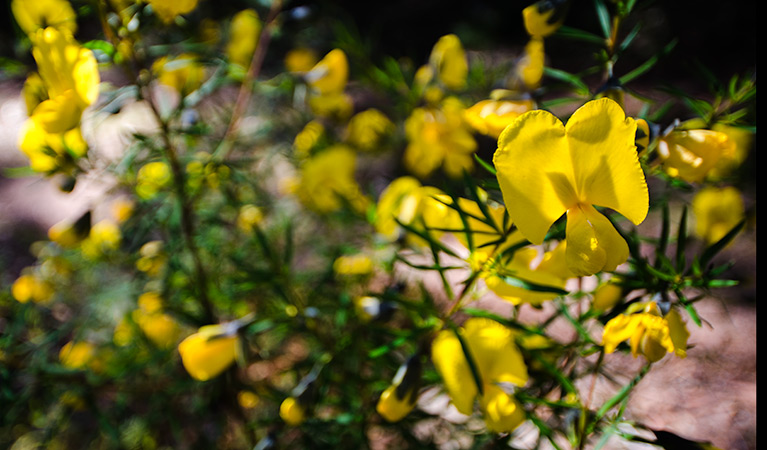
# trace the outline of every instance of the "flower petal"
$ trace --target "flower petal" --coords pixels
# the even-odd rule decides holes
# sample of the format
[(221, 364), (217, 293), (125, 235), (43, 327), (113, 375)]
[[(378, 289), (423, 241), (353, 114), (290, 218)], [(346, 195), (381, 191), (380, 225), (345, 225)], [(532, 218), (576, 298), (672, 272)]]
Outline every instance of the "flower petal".
[(453, 403), (460, 412), (467, 415), (472, 414), (474, 400), (479, 391), (460, 342), (454, 331), (450, 330), (442, 330), (432, 343), (432, 360), (435, 367), (442, 377), (446, 389)]
[(568, 268), (575, 274), (581, 276), (591, 275), (603, 270), (612, 271), (616, 269), (618, 265), (626, 261), (629, 254), (628, 246), (623, 238), (615, 229), (610, 221), (593, 207), (589, 205), (581, 205), (568, 211), (568, 216), (566, 230), (567, 241), (566, 256)]

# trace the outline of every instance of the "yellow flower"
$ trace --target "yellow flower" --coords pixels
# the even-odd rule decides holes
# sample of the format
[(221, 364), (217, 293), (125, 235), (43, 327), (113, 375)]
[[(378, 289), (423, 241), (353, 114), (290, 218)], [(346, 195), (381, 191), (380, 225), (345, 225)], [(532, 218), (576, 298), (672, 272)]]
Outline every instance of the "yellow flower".
[(431, 53), (429, 62), (435, 70), (438, 78), (448, 89), (455, 90), (459, 90), (465, 87), (468, 70), (468, 64), (465, 52), (459, 38), (453, 34), (449, 34), (440, 38), (434, 46)]
[(538, 110), (523, 114), (501, 134), (494, 160), (500, 187), (511, 218), (523, 235), (535, 245), (542, 243), (550, 226), (567, 212), (567, 266), (577, 276), (593, 274), (603, 270), (611, 271), (628, 258), (628, 246), (607, 218), (597, 211), (593, 205), (610, 208), (620, 213), (635, 224), (642, 223), (648, 211), (649, 199), (645, 177), (639, 164), (634, 143), (636, 127), (634, 120), (626, 117), (622, 109), (614, 101), (605, 98), (586, 103), (573, 114), (565, 126), (549, 112)]
[(295, 137), (293, 144), (296, 156), (301, 159), (308, 157), (311, 153), (312, 149), (319, 143), (325, 132), (325, 128), (319, 120), (312, 120), (306, 124), (302, 130)]
[(343, 275), (363, 275), (370, 274), (373, 270), (373, 261), (366, 254), (357, 254), (353, 255), (346, 255), (338, 257), (334, 262), (333, 269), (336, 274)]
[(230, 324), (209, 325), (201, 327), (198, 332), (187, 337), (178, 346), (183, 365), (189, 374), (197, 380), (204, 381), (214, 378), (233, 364), (239, 351), (240, 345), (236, 327)]
[(83, 110), (95, 102), (99, 94), (100, 77), (96, 60), (91, 50), (81, 47), (70, 35), (51, 27), (36, 30), (32, 52), (37, 65), (39, 75), (47, 91), (47, 99), (39, 103), (34, 109), (32, 114), (47, 133), (60, 133), (76, 127), (79, 123)]
[(532, 37), (525, 47), (525, 51), (522, 57), (517, 63), (516, 69), (518, 78), (527, 90), (534, 90), (539, 87), (544, 73), (545, 56), (543, 39), (539, 37)]
[(681, 317), (675, 309), (671, 309), (665, 316), (661, 315), (655, 302), (649, 302), (641, 312), (630, 314), (622, 314), (610, 320), (605, 326), (603, 333), (603, 344), (605, 353), (612, 353), (621, 342), (628, 340), (634, 357), (641, 353), (650, 362), (656, 362), (662, 358), (668, 353), (674, 353), (678, 356), (684, 358), (686, 354), (687, 341), (689, 334)]
[(226, 53), (228, 58), (231, 63), (241, 66), (247, 69), (250, 65), (251, 60), (257, 46), (261, 31), (261, 23), (258, 15), (256, 11), (252, 9), (247, 9), (237, 13), (233, 18), (230, 27), (229, 41), (226, 48)]
[(564, 15), (567, 8), (568, 0), (541, 0), (523, 9), (523, 17), (525, 29), (530, 36), (542, 38), (553, 34), (561, 25), (564, 20)]
[(712, 130), (698, 129), (690, 130), (675, 130), (660, 138), (658, 145), (658, 151), (664, 167), (668, 174), (691, 183), (701, 182), (722, 159), (726, 160), (732, 158), (736, 150), (735, 142), (731, 141), (727, 134)]
[(296, 426), (301, 424), (305, 419), (306, 415), (305, 410), (300, 404), (298, 400), (294, 397), (288, 397), (281, 403), (279, 412), (280, 416), (284, 422), (290, 426)]
[(308, 104), (312, 112), (318, 116), (328, 118), (336, 119), (341, 121), (347, 119), (351, 114), (353, 110), (353, 103), (351, 97), (342, 91), (316, 95), (309, 95), (307, 99)]
[(81, 244), (81, 249), (86, 256), (92, 258), (96, 258), (104, 254), (115, 250), (119, 247), (122, 238), (119, 226), (115, 223), (109, 220), (103, 220), (93, 225), (88, 236)]
[(68, 368), (75, 369), (83, 369), (95, 358), (95, 348), (93, 344), (83, 341), (76, 342), (70, 341), (62, 347), (59, 353), (59, 359), (62, 365)]
[(538, 286), (565, 291), (566, 280), (575, 276), (564, 265), (566, 246), (566, 242), (562, 241), (555, 249), (545, 253), (543, 258), (538, 263), (534, 264), (539, 258), (539, 251), (532, 247), (526, 247), (515, 251), (510, 261), (502, 261), (498, 258), (492, 259), (483, 266), (481, 275), (487, 287), (502, 299), (509, 301), (515, 305), (527, 303), (537, 307), (545, 301), (551, 300), (560, 295), (556, 292), (541, 291), (529, 289), (509, 280), (518, 280)]
[(133, 311), (131, 315), (133, 320), (147, 337), (158, 347), (166, 349), (173, 347), (177, 342), (181, 330), (177, 322), (170, 316), (162, 312), (162, 299), (159, 293), (151, 291), (142, 294), (138, 300), (139, 308)]
[(143, 199), (150, 199), (156, 195), (161, 190), (169, 185), (172, 179), (172, 175), (169, 165), (162, 161), (154, 161), (146, 164), (139, 169), (137, 176), (136, 192), (139, 197)]
[(82, 241), (88, 237), (91, 229), (90, 216), (90, 212), (87, 212), (75, 222), (64, 220), (53, 225), (48, 231), (48, 236), (51, 241), (56, 243), (63, 248), (73, 248), (79, 245)]
[(198, 0), (146, 0), (151, 6), (155, 14), (166, 24), (170, 24), (177, 16), (191, 12), (197, 7)]
[(238, 229), (246, 233), (252, 232), (254, 227), (261, 223), (263, 220), (263, 213), (259, 207), (251, 204), (241, 206), (236, 221)]
[(440, 108), (428, 107), (416, 108), (405, 122), (405, 131), (408, 141), (404, 156), (404, 163), (409, 170), (420, 178), (426, 178), (441, 166), (447, 175), (453, 178), (461, 177), (464, 171), (470, 171), (473, 167), (473, 154), (478, 146), (464, 119), (464, 107), (457, 98), (449, 97), (444, 100)]
[(355, 153), (347, 147), (342, 145), (337, 145), (327, 149), (306, 161), (301, 169), (300, 183), (296, 191), (298, 197), (304, 205), (320, 213), (327, 213), (339, 210), (346, 202), (356, 211), (361, 212), (365, 210), (368, 201), (361, 191), (354, 177), (356, 161)]
[(692, 201), (692, 206), (696, 221), (695, 233), (709, 244), (717, 242), (736, 226), (744, 218), (744, 205), (740, 192), (734, 187), (719, 188), (715, 187), (705, 187), (696, 193)]
[(535, 102), (531, 99), (522, 99), (518, 100), (504, 99), (499, 100), (487, 99), (479, 102), (466, 110), (465, 115), (466, 120), (477, 132), (497, 139), (502, 131), (512, 122), (522, 114), (535, 108)]
[(21, 303), (26, 303), (31, 300), (37, 303), (47, 304), (53, 296), (54, 292), (51, 284), (34, 273), (25, 273), (18, 277), (11, 286), (11, 293), (14, 298)]
[(385, 136), (392, 133), (396, 127), (392, 121), (380, 111), (374, 108), (371, 108), (356, 114), (350, 119), (345, 132), (345, 141), (359, 149), (366, 151), (374, 150)]
[(376, 406), (376, 411), (385, 419), (389, 422), (396, 422), (402, 420), (415, 406), (417, 398), (421, 372), (421, 365), (419, 356), (417, 355), (412, 357), (404, 364), (400, 367), (394, 377), (390, 386), (382, 392)]
[(77, 29), (76, 16), (75, 12), (70, 3), (66, 0), (13, 0), (11, 3), (11, 9), (20, 28), (30, 37), (34, 37), (36, 30), (48, 27), (53, 27), (73, 36)]
[(186, 53), (173, 57), (162, 57), (156, 60), (152, 65), (152, 70), (161, 84), (171, 87), (184, 96), (196, 90), (201, 86), (204, 76), (204, 68), (198, 61), (196, 55)]
[(139, 252), (140, 257), (136, 262), (136, 268), (141, 271), (152, 277), (157, 277), (164, 268), (168, 258), (166, 254), (163, 250), (163, 242), (158, 240), (145, 243), (140, 249)]
[(258, 395), (250, 391), (243, 390), (238, 392), (237, 397), (238, 403), (242, 408), (247, 409), (252, 409), (256, 407), (260, 403), (260, 399)]
[(614, 277), (607, 282), (598, 287), (594, 294), (592, 302), (592, 309), (599, 311), (608, 311), (618, 304), (623, 297), (623, 289), (618, 278)]
[(285, 67), (289, 72), (300, 73), (308, 72), (318, 61), (318, 57), (313, 50), (306, 48), (297, 48), (289, 51), (286, 55), (284, 61)]
[(305, 78), (312, 90), (321, 95), (336, 94), (344, 90), (348, 79), (348, 61), (345, 53), (340, 49), (333, 49), (309, 71), (305, 74)]
[[(454, 330), (442, 330), (432, 342), (432, 360), (443, 381), (452, 402), (460, 412), (466, 415), (472, 415), (475, 400), (478, 399), (487, 427), (493, 432), (511, 432), (525, 420), (525, 413), (522, 407), (508, 390), (512, 386), (522, 386), (528, 381), (528, 374), (522, 355), (514, 341), (514, 336), (511, 330), (495, 321), (483, 318), (469, 318), (458, 331), (466, 347), (466, 352)], [(475, 375), (467, 358), (471, 358), (476, 371)]]
[(111, 206), (112, 213), (118, 223), (122, 223), (126, 221), (130, 218), (134, 211), (135, 205), (133, 201), (126, 198), (117, 198)]

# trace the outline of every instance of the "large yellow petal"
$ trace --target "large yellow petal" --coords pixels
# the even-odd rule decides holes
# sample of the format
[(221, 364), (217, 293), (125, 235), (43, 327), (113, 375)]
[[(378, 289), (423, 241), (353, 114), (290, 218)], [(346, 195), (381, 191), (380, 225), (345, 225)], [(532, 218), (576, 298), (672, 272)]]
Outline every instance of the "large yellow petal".
[(523, 235), (534, 244), (541, 244), (549, 228), (572, 205), (577, 204), (577, 198), (573, 188), (574, 184), (573, 170), (563, 124), (553, 114), (540, 110), (526, 112), (505, 129), (499, 138), (498, 146), (493, 159), (503, 197), (511, 218)]
[(603, 332), (603, 344), (605, 353), (613, 353), (619, 344), (631, 338), (641, 323), (641, 317), (636, 314), (629, 315), (621, 314), (610, 320), (605, 326)]
[(450, 330), (442, 330), (432, 343), (432, 361), (436, 369), (440, 374), (446, 389), (453, 403), (460, 412), (467, 415), (472, 414), (474, 400), (478, 393), (478, 389), (460, 342), (454, 331)]
[(576, 111), (567, 122), (566, 130), (576, 181), (576, 188), (581, 201), (585, 203), (612, 208), (619, 212), (634, 223), (639, 224), (645, 219), (649, 206), (649, 198), (645, 177), (638, 160), (635, 144), (636, 124), (634, 120), (626, 117), (622, 108), (615, 102), (607, 97), (587, 103)]
[(620, 234), (616, 231), (611, 222), (591, 205), (580, 205), (568, 211), (568, 215), (566, 232), (567, 238), (566, 258), (568, 266), (573, 273), (580, 276), (592, 275), (600, 271), (614, 271), (618, 265), (626, 261), (629, 254), (628, 246)]
[(482, 318), (470, 318), (464, 324), (464, 334), (466, 343), (481, 375), (484, 384), (502, 382), (511, 383), (518, 386), (523, 386), (528, 380), (527, 369), (522, 356), (515, 342), (512, 330), (493, 320)]

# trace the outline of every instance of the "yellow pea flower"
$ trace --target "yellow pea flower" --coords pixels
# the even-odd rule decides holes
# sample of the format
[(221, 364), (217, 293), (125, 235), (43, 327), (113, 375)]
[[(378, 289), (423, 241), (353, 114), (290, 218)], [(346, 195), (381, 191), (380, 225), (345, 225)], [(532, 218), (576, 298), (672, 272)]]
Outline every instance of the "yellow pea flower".
[(325, 126), (318, 120), (312, 120), (306, 124), (302, 130), (295, 136), (293, 144), (296, 156), (301, 159), (308, 157), (311, 153), (312, 149), (318, 144), (325, 133)]
[(527, 90), (535, 90), (540, 86), (544, 71), (545, 60), (544, 43), (542, 38), (538, 37), (532, 37), (525, 46), (525, 50), (523, 55), (517, 63), (516, 72), (518, 78)]
[(156, 60), (152, 65), (152, 70), (161, 84), (171, 87), (184, 96), (194, 91), (200, 87), (204, 78), (204, 68), (198, 61), (196, 55), (185, 53), (174, 57), (162, 57)]
[(430, 55), (429, 63), (435, 69), (437, 77), (448, 89), (455, 90), (459, 90), (465, 87), (468, 71), (468, 63), (464, 49), (458, 36), (450, 34), (440, 38), (434, 46)]
[(177, 322), (170, 316), (162, 312), (162, 298), (158, 292), (151, 291), (143, 293), (139, 298), (138, 301), (139, 308), (131, 312), (131, 316), (133, 320), (147, 337), (159, 348), (167, 349), (172, 347), (177, 343), (181, 329)]
[(692, 207), (696, 222), (695, 233), (709, 244), (717, 242), (738, 224), (744, 218), (744, 204), (739, 189), (730, 186), (722, 188), (712, 187), (706, 187), (697, 192), (692, 201)]
[(383, 418), (389, 422), (397, 422), (401, 420), (412, 411), (416, 404), (421, 373), (421, 365), (419, 356), (417, 355), (408, 359), (408, 361), (400, 367), (394, 377), (390, 386), (382, 392), (376, 406), (376, 410)]
[(231, 323), (225, 324), (203, 326), (195, 333), (184, 339), (178, 346), (178, 350), (181, 356), (183, 366), (192, 377), (198, 380), (205, 381), (215, 377), (232, 365), (238, 354), (240, 345), (236, 327)]
[(13, 0), (11, 3), (11, 9), (16, 20), (20, 28), (30, 37), (34, 37), (36, 30), (48, 27), (54, 27), (65, 33), (72, 35), (77, 31), (76, 14), (70, 3), (66, 0)]
[(345, 142), (361, 150), (368, 151), (374, 150), (384, 137), (392, 133), (395, 129), (394, 123), (384, 114), (380, 111), (374, 108), (370, 108), (351, 117), (345, 131)]
[(152, 277), (157, 277), (164, 268), (168, 258), (167, 254), (163, 251), (163, 242), (158, 240), (146, 242), (140, 249), (139, 254), (140, 256), (136, 262), (136, 268), (141, 271)]
[(103, 220), (93, 225), (88, 236), (81, 244), (81, 249), (84, 255), (91, 258), (96, 258), (106, 253), (116, 250), (120, 245), (122, 238), (121, 232), (119, 226), (110, 220)]
[(594, 294), (592, 302), (592, 309), (599, 311), (607, 311), (611, 309), (620, 302), (624, 295), (622, 286), (620, 285), (620, 281), (617, 277), (613, 277), (607, 282), (598, 287)]
[(261, 31), (261, 23), (257, 12), (253, 9), (247, 9), (237, 13), (233, 18), (230, 27), (229, 41), (226, 48), (226, 53), (228, 58), (231, 63), (236, 64), (246, 69), (250, 66), (250, 63), (257, 46)]
[(21, 303), (26, 303), (30, 301), (42, 304), (48, 303), (54, 294), (53, 286), (47, 281), (43, 279), (34, 273), (26, 273), (19, 276), (14, 282), (11, 287), (11, 293), (14, 298)]
[(252, 409), (256, 407), (260, 403), (260, 399), (258, 395), (253, 392), (244, 390), (238, 392), (237, 397), (238, 403), (242, 408), (247, 409)]
[(522, 13), (525, 29), (530, 36), (543, 38), (552, 34), (562, 25), (568, 4), (568, 0), (541, 0), (523, 9)]
[(594, 205), (610, 208), (620, 213), (635, 224), (641, 223), (647, 215), (649, 204), (647, 185), (636, 154), (635, 141), (636, 124), (633, 119), (626, 117), (621, 107), (610, 99), (605, 98), (588, 102), (574, 113), (565, 126), (550, 112), (538, 110), (525, 113), (505, 129), (499, 139), (494, 161), (502, 194), (512, 220), (527, 239), (537, 245), (542, 243), (549, 228), (563, 214), (567, 213), (567, 266), (577, 276), (590, 275), (603, 270), (611, 271), (628, 258), (628, 246), (607, 218), (597, 211)]
[(155, 14), (160, 20), (166, 24), (169, 24), (174, 21), (177, 16), (189, 13), (197, 7), (198, 0), (146, 0), (151, 6)]
[(251, 204), (247, 204), (240, 207), (236, 222), (238, 229), (246, 233), (251, 233), (255, 227), (263, 221), (263, 213), (258, 206)]
[(735, 142), (731, 141), (726, 133), (705, 129), (694, 129), (690, 130), (675, 130), (660, 138), (658, 145), (658, 153), (663, 162), (663, 166), (668, 174), (694, 184), (703, 181), (712, 169), (716, 167), (720, 160), (732, 158), (736, 150)]
[(305, 74), (305, 78), (312, 90), (321, 95), (334, 94), (338, 93), (344, 90), (348, 80), (348, 73), (349, 69), (347, 55), (340, 49), (333, 49), (328, 53), (310, 70)]
[(283, 421), (290, 426), (298, 426), (306, 419), (306, 413), (304, 408), (295, 397), (288, 397), (280, 404), (279, 414)]
[(73, 248), (79, 245), (85, 239), (89, 236), (91, 225), (90, 218), (92, 217), (89, 210), (74, 222), (67, 220), (63, 220), (53, 225), (48, 231), (48, 238), (53, 242), (64, 248)]
[(666, 315), (662, 316), (655, 302), (647, 302), (642, 311), (631, 314), (622, 314), (610, 320), (605, 326), (603, 333), (603, 344), (605, 353), (612, 353), (621, 342), (628, 340), (631, 348), (632, 354), (635, 358), (641, 353), (650, 362), (655, 362), (661, 359), (668, 353), (674, 353), (683, 359), (686, 355), (687, 340), (690, 335), (681, 317), (675, 309), (671, 309)]
[(170, 168), (168, 164), (162, 161), (154, 161), (146, 164), (140, 168), (137, 174), (136, 187), (136, 192), (139, 197), (143, 199), (152, 199), (157, 193), (170, 184), (172, 180), (172, 176)]
[(411, 172), (420, 178), (425, 178), (441, 167), (449, 177), (457, 178), (463, 175), (463, 171), (470, 171), (473, 167), (473, 154), (477, 148), (477, 144), (464, 118), (464, 107), (456, 97), (447, 97), (439, 107), (426, 107), (416, 108), (405, 121), (405, 131), (408, 142), (404, 156), (404, 164)]
[(296, 194), (301, 202), (308, 207), (320, 213), (327, 213), (339, 210), (346, 202), (356, 211), (361, 212), (365, 210), (368, 200), (362, 192), (354, 177), (356, 162), (356, 154), (349, 148), (342, 145), (336, 145), (325, 150), (306, 161), (301, 169), (300, 182), (296, 190)]
[(83, 369), (95, 358), (95, 346), (89, 342), (83, 341), (74, 342), (70, 341), (62, 347), (59, 353), (59, 359), (62, 365), (68, 368), (75, 369)]
[[(463, 327), (457, 330), (466, 346), (468, 356), (454, 330), (442, 330), (432, 342), (432, 360), (443, 381), (452, 402), (462, 414), (471, 415), (474, 409), (474, 403), (478, 398), (487, 428), (493, 432), (511, 432), (524, 421), (526, 416), (522, 406), (506, 389), (505, 385), (522, 386), (528, 381), (527, 369), (522, 354), (515, 343), (513, 331), (493, 320), (482, 318), (469, 318)], [(467, 357), (471, 358), (478, 380), (474, 375)]]
[(309, 95), (307, 99), (308, 104), (312, 112), (319, 117), (330, 118), (340, 121), (346, 120), (351, 114), (353, 110), (353, 103), (351, 97), (343, 91), (314, 95)]
[(319, 58), (313, 50), (306, 48), (297, 48), (288, 51), (284, 59), (284, 64), (287, 71), (295, 73), (304, 73), (308, 71), (317, 64)]
[(31, 73), (25, 81), (22, 90), (22, 96), (25, 102), (27, 113), (30, 117), (32, 115), (34, 110), (39, 104), (48, 99), (48, 94), (47, 89), (41, 77), (36, 73)]
[(521, 99), (517, 100), (507, 99), (493, 100), (495, 99), (487, 99), (478, 102), (465, 111), (465, 117), (470, 126), (480, 133), (497, 139), (503, 130), (518, 117), (522, 114), (535, 108), (535, 102), (531, 99)]
[(370, 257), (364, 254), (356, 254), (354, 255), (346, 255), (338, 257), (333, 264), (333, 269), (336, 274), (341, 275), (365, 275), (370, 274), (373, 270), (373, 262)]

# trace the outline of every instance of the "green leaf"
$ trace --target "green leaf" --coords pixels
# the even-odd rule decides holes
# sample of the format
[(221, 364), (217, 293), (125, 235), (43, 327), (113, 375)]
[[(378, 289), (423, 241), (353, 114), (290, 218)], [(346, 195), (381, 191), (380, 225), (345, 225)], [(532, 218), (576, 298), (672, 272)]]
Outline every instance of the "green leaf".
[(602, 0), (595, 0), (595, 6), (598, 19), (601, 28), (605, 39), (609, 39), (611, 35), (611, 22), (610, 13), (605, 4)]
[(594, 44), (598, 46), (603, 46), (605, 41), (604, 38), (589, 32), (563, 25), (557, 30), (557, 36), (560, 37), (573, 39), (582, 41)]
[(673, 40), (668, 44), (658, 53), (633, 70), (619, 78), (621, 84), (624, 85), (647, 72), (657, 63), (659, 59), (667, 55), (675, 47), (677, 40)]

